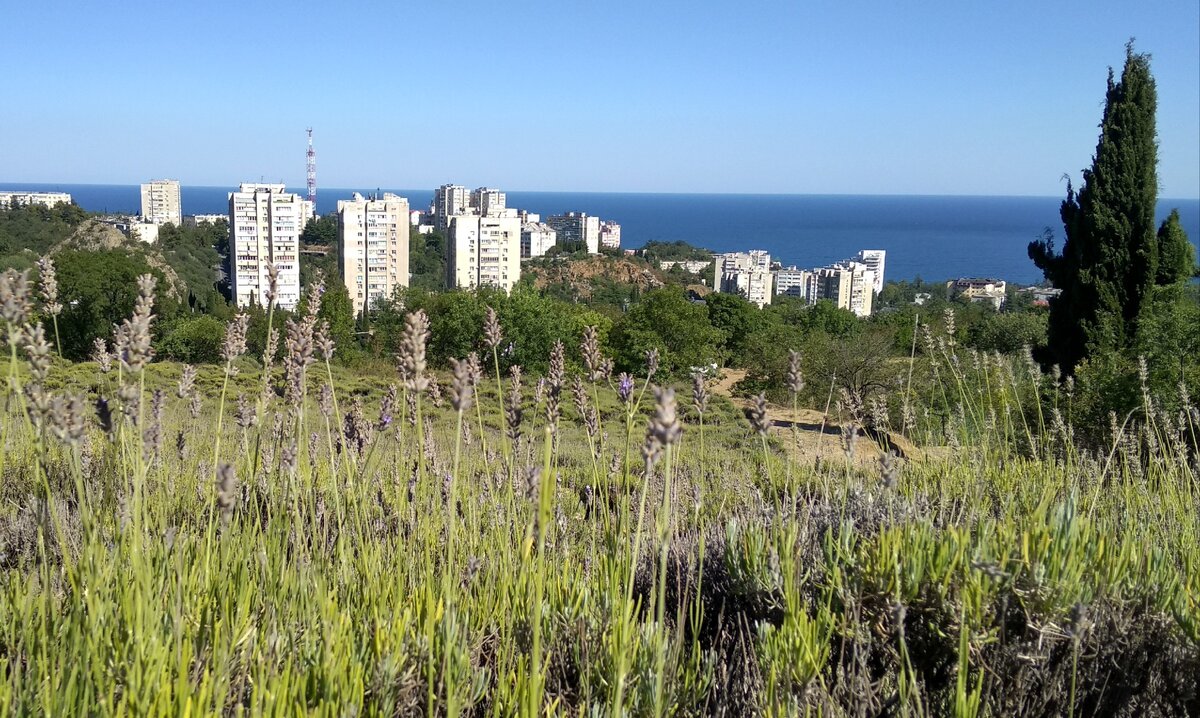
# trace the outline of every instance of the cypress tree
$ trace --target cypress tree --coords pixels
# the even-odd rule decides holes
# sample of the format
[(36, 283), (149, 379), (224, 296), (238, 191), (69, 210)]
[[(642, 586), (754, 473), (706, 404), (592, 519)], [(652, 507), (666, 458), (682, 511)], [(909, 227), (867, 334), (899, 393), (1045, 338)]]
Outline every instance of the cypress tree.
[(1148, 55), (1135, 53), (1129, 43), (1120, 81), (1115, 81), (1110, 67), (1100, 136), (1091, 168), (1083, 170), (1083, 184), (1077, 194), (1070, 183), (1060, 210), (1066, 238), (1060, 255), (1049, 237), (1029, 244), (1029, 256), (1061, 294), (1050, 304), (1049, 358), (1069, 373), (1086, 355), (1132, 347), (1152, 307), (1153, 289), (1159, 278), (1160, 240), (1154, 225), (1157, 190), (1156, 90)]

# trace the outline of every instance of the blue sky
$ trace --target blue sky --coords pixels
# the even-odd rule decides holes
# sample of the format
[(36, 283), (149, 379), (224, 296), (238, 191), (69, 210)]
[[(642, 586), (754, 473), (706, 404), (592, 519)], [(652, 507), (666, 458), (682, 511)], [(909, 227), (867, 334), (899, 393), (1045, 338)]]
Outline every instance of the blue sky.
[(328, 187), (427, 187), (450, 181), (523, 190), (604, 191), (1061, 195), (1063, 172), (1077, 177), (1094, 152), (1108, 65), (1121, 66), (1127, 39), (1151, 54), (1159, 91), (1160, 191), (1165, 197), (1200, 197), (1200, 4), (1193, 0), (1158, 2), (857, 3), (851, 2), (400, 2), (158, 2), (5, 3), (0, 66), (6, 68), (0, 119), (0, 182), (131, 183), (166, 175), (190, 184), (226, 185), (260, 177), (302, 185), (305, 126), (315, 127), (319, 184)]

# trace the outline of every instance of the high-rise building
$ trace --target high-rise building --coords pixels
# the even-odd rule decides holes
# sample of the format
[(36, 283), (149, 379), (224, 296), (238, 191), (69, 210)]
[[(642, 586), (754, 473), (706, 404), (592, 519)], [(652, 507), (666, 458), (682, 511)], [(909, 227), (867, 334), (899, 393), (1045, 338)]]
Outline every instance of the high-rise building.
[(10, 208), (14, 203), (18, 206), (37, 205), (52, 207), (59, 203), (72, 204), (72, 197), (69, 193), (59, 192), (39, 192), (15, 190), (0, 190), (0, 211)]
[(621, 245), (621, 227), (618, 223), (611, 221), (600, 221), (599, 226), (599, 246), (604, 248), (613, 249), (619, 249)]
[(768, 252), (761, 250), (753, 250), (749, 252), (730, 253), (714, 255), (714, 291), (726, 293), (739, 294), (760, 307), (771, 303), (772, 287), (771, 259)]
[(145, 223), (156, 224), (171, 223), (179, 226), (182, 221), (180, 185), (178, 180), (161, 179), (141, 184), (141, 215)]
[(857, 256), (856, 261), (865, 265), (873, 274), (874, 280), (873, 287), (873, 291), (876, 295), (882, 291), (884, 280), (884, 274), (886, 254), (886, 250), (861, 250)]
[(506, 213), (506, 194), (498, 189), (483, 187), (471, 191), (469, 206), (477, 211), (481, 216), (499, 216)]
[(409, 286), (409, 235), (411, 223), (407, 199), (390, 193), (366, 198), (355, 192), (351, 200), (338, 200), (339, 236), (339, 269), (357, 315), (381, 299), (390, 299), (398, 287)]
[(873, 312), (874, 282), (873, 272), (864, 264), (857, 262), (846, 262), (815, 270), (809, 298), (810, 304), (822, 300), (832, 301), (840, 308), (849, 310), (859, 317), (869, 316)]
[(521, 227), (521, 259), (541, 257), (552, 247), (556, 244), (557, 234), (549, 225), (538, 222), (524, 222)]
[(434, 225), (439, 231), (444, 232), (448, 230), (453, 217), (467, 213), (470, 207), (469, 202), (469, 197), (466, 186), (447, 184), (435, 189), (433, 205)]
[(569, 212), (562, 215), (556, 215), (548, 217), (546, 223), (556, 231), (559, 245), (577, 245), (582, 244), (590, 254), (598, 254), (600, 243), (600, 218), (577, 212)]
[(521, 220), (516, 216), (482, 217), (475, 215), (459, 215), (452, 218), (448, 237), (447, 266), (447, 282), (450, 287), (471, 289), (481, 286), (491, 286), (510, 291), (520, 277), (521, 237)]
[(312, 212), (310, 204), (298, 194), (286, 192), (284, 184), (243, 183), (237, 192), (229, 193), (229, 220), (230, 278), (235, 302), (238, 307), (246, 307), (256, 303), (264, 307), (269, 305), (265, 294), (269, 286), (268, 267), (273, 264), (278, 270), (276, 306), (290, 310), (298, 304), (300, 295), (299, 270), (299, 237)]
[(774, 271), (775, 287), (775, 295), (785, 295), (808, 299), (810, 286), (812, 281), (813, 271), (803, 270), (792, 267), (781, 269)]

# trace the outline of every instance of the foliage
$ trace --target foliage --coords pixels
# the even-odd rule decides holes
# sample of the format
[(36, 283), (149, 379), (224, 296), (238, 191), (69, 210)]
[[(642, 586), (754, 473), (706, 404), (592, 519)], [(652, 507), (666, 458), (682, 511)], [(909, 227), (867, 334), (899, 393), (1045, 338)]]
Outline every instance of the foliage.
[(225, 323), (211, 316), (202, 315), (193, 317), (184, 317), (174, 322), (164, 329), (162, 338), (156, 345), (157, 353), (160, 358), (192, 364), (215, 364), (220, 362), (222, 345), (225, 337)]
[[(161, 275), (153, 271), (142, 256), (118, 250), (104, 250), (90, 251), (68, 250), (55, 254), (60, 295), (64, 310), (58, 319), (63, 355), (74, 360), (82, 360), (91, 355), (93, 339), (99, 338), (110, 339), (115, 324), (131, 314), (137, 295), (137, 277), (151, 272), (159, 278), (161, 298), (163, 288)], [(160, 316), (169, 316), (174, 310), (169, 301), (162, 297), (155, 311)]]
[(640, 252), (641, 256), (655, 264), (661, 261), (702, 261), (711, 260), (713, 254), (708, 250), (696, 247), (682, 240), (670, 242), (652, 240), (645, 243)]
[[(1154, 308), (1155, 286), (1178, 283), (1186, 274), (1185, 240), (1176, 215), (1156, 234), (1154, 223), (1157, 193), (1156, 90), (1148, 55), (1135, 53), (1129, 44), (1120, 81), (1115, 81), (1111, 67), (1100, 136), (1091, 168), (1083, 171), (1083, 184), (1077, 195), (1071, 185), (1060, 210), (1066, 235), (1061, 254), (1055, 252), (1052, 236), (1029, 244), (1030, 257), (1062, 295), (1051, 301), (1049, 354), (1068, 373), (1086, 356), (1111, 351), (1124, 351), (1136, 346)], [(1159, 271), (1160, 254), (1166, 254), (1167, 264)]]
[(410, 281), (409, 286), (430, 291), (436, 291), (446, 287), (447, 258), (446, 239), (441, 233), (420, 234), (414, 227), (410, 232), (409, 257)]
[(302, 244), (309, 245), (334, 246), (338, 243), (339, 221), (337, 213), (333, 212), (309, 219), (301, 233), (300, 240)]
[(35, 204), (10, 207), (0, 207), (0, 269), (11, 267), (21, 269), (30, 268), (39, 257), (48, 254), (52, 247), (70, 237), (75, 228), (87, 218), (87, 213), (77, 205), (60, 203), (51, 208)]
[(982, 320), (970, 324), (966, 333), (966, 345), (982, 352), (999, 352), (1005, 354), (1015, 354), (1021, 352), (1027, 347), (1038, 347), (1046, 342), (1048, 320), (1046, 312), (993, 312), (983, 316)]
[(659, 352), (664, 372), (676, 375), (686, 374), (696, 367), (704, 367), (720, 361), (721, 353), (718, 348), (722, 338), (722, 334), (709, 323), (707, 307), (703, 304), (691, 302), (679, 288), (665, 287), (645, 294), (640, 302), (633, 306), (621, 322), (614, 328), (611, 343), (618, 368), (629, 372), (644, 366), (646, 352), (653, 349)]
[(157, 248), (166, 261), (187, 286), (189, 294), (188, 303), (193, 309), (209, 313), (222, 320), (228, 319), (231, 314), (227, 300), (217, 288), (218, 272), (222, 259), (218, 252), (220, 247), (228, 241), (228, 224), (222, 220), (215, 223), (204, 223), (193, 226), (178, 226), (168, 222), (160, 226), (157, 243)]

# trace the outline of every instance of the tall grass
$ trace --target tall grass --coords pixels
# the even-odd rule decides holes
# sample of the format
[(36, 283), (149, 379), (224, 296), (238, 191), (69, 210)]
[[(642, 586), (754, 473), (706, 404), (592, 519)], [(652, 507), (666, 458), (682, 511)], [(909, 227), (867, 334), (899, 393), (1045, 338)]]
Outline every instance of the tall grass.
[[(113, 370), (53, 361), (15, 275), (5, 275), (0, 296), (11, 354), (1, 436), (0, 710), (12, 714), (647, 715), (1183, 715), (1197, 712), (1200, 678), (1200, 510), (1193, 408), (1167, 422), (1148, 395), (1146, 412), (1117, 422), (1108, 448), (1086, 451), (1072, 442), (1069, 409), (1057, 419), (1036, 414), (1054, 379), (994, 357), (974, 362), (934, 343), (937, 376), (926, 388), (954, 409), (953, 437), (937, 436), (928, 421), (906, 433), (931, 452), (923, 460), (802, 464), (760, 416), (752, 427), (728, 401), (691, 384), (697, 412), (679, 412), (652, 355), (641, 377), (615, 377), (595, 346), (573, 406), (558, 396), (573, 370), (557, 355), (547, 388), (523, 397), (519, 380), (501, 383), (498, 325), (485, 338), (496, 386), (465, 358), (449, 377), (450, 403), (437, 407), (428, 388), (446, 380), (424, 365), (425, 318), (411, 315), (397, 380), (349, 375), (332, 364), (315, 319), (289, 325), (282, 373), (243, 356), (235, 327), (225, 366), (193, 369), (149, 362), (137, 316), (118, 342)], [(315, 346), (324, 354), (326, 371), (308, 373)], [(262, 397), (234, 411), (223, 395)], [(857, 405), (846, 398), (839, 424), (850, 424)]]

